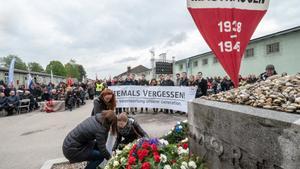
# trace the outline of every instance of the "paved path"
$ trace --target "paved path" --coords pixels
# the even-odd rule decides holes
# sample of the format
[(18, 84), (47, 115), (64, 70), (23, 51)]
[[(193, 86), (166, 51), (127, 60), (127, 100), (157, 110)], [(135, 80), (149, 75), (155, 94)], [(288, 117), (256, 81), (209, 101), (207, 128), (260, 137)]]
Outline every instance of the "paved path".
[[(50, 159), (54, 159), (63, 157), (61, 149), (62, 143), (64, 138), (71, 129), (90, 115), (92, 108), (92, 103), (90, 100), (86, 105), (72, 111), (53, 113), (48, 114), (43, 112), (36, 112), (9, 117), (0, 118), (0, 169), (38, 169), (42, 166), (44, 162)], [(176, 123), (178, 121), (186, 119), (184, 116), (173, 116), (162, 114), (153, 115), (151, 114), (141, 114), (134, 116), (148, 133), (149, 133), (151, 137), (158, 137), (169, 131)]]

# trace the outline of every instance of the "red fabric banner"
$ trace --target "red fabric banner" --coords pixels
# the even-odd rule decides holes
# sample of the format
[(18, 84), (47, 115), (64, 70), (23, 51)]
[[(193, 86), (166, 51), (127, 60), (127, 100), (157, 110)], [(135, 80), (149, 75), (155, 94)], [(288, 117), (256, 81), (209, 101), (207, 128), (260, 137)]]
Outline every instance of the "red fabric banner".
[(200, 32), (207, 43), (235, 85), (235, 87), (238, 87), (239, 81), (239, 74), (242, 57), (253, 33), (266, 12), (269, 2), (267, 0), (260, 4), (243, 4), (239, 1), (204, 1), (188, 0), (188, 9), (192, 16)]

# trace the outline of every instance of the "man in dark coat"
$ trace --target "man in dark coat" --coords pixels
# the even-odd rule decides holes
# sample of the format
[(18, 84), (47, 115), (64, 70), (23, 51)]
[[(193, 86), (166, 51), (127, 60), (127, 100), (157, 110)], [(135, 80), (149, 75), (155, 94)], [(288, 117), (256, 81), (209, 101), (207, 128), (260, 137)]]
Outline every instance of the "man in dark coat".
[(189, 86), (189, 81), (187, 77), (187, 73), (186, 72), (182, 72), (182, 78), (180, 82), (180, 86)]
[[(145, 78), (145, 74), (142, 74), (142, 77), (140, 81), (139, 80), (139, 85), (142, 86), (149, 86), (149, 80), (148, 82)], [(144, 109), (144, 108), (141, 108), (141, 113), (143, 113)], [(148, 112), (148, 108), (146, 108), (145, 107), (146, 112)]]
[(139, 85), (142, 86), (148, 86), (149, 84), (149, 80), (148, 82), (145, 78), (145, 74), (142, 74), (142, 77), (140, 81), (139, 80)]
[(277, 75), (277, 73), (275, 69), (274, 65), (270, 64), (271, 65), (267, 65), (266, 68), (266, 72), (262, 73), (259, 77), (259, 80), (263, 81), (267, 80), (267, 78), (272, 76)]
[(0, 95), (0, 111), (1, 111), (7, 108), (7, 98), (3, 92), (1, 92)]
[(117, 118), (113, 111), (104, 111), (100, 114), (95, 115), (97, 116), (92, 116), (88, 118), (82, 122), (67, 135), (64, 141), (62, 148), (64, 156), (71, 162), (76, 162), (89, 161), (85, 169), (96, 169), (99, 164), (105, 159), (108, 160), (111, 158), (111, 154), (109, 152), (106, 148), (106, 143), (108, 135), (110, 128), (112, 128), (112, 133), (115, 134), (117, 126)]
[(198, 88), (197, 89), (196, 98), (198, 98), (202, 96), (207, 96), (208, 83), (206, 79), (203, 78), (203, 76), (202, 72), (199, 72), (196, 79), (196, 83)]
[[(173, 81), (171, 79), (171, 75), (167, 75), (165, 80), (162, 81), (164, 82), (160, 85), (163, 86), (174, 86), (175, 85)], [(173, 110), (166, 109), (162, 110), (165, 111), (163, 112), (168, 114), (170, 112), (172, 114), (173, 114)]]
[(8, 115), (12, 115), (13, 114), (13, 110), (16, 110), (19, 105), (19, 98), (20, 97), (16, 96), (15, 91), (11, 90), (13, 91), (10, 91), (10, 95), (7, 99), (7, 106), (8, 104), (6, 111), (7, 109)]

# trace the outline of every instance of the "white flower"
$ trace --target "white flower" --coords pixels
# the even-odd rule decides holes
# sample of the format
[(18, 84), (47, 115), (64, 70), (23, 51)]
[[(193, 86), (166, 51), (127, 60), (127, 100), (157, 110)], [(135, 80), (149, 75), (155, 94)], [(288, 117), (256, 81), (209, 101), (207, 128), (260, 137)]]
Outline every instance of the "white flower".
[(166, 134), (168, 135), (172, 134), (172, 131), (170, 131)]
[(182, 129), (183, 127), (181, 125), (177, 128)]
[(124, 149), (125, 150), (130, 150), (132, 145), (130, 144), (129, 144), (125, 146)]
[(175, 127), (174, 127), (170, 130), (173, 131), (174, 131)]
[(186, 149), (184, 149), (180, 146), (178, 149), (178, 153), (179, 155), (184, 154), (188, 154), (189, 153), (189, 149), (184, 150)]
[(161, 162), (166, 163), (167, 161), (167, 156), (163, 154), (161, 154), (160, 157)]
[(178, 120), (177, 123), (177, 125), (180, 125), (181, 124)]
[(196, 163), (194, 161), (190, 161), (188, 164), (188, 166), (192, 168), (192, 169), (196, 169), (197, 167)]
[(159, 140), (160, 144), (165, 145), (165, 146), (169, 144), (167, 140), (161, 139)]
[(122, 163), (126, 163), (126, 158), (124, 157), (122, 157), (120, 161)]
[(165, 165), (163, 169), (171, 169), (171, 166), (169, 165)]
[(113, 166), (116, 167), (120, 165), (121, 164), (117, 161), (114, 161)]
[(106, 169), (110, 169), (109, 166), (110, 165), (107, 165), (103, 168)]
[(187, 162), (184, 161), (184, 163), (183, 161), (181, 165), (185, 167), (186, 168), (188, 168), (188, 166)]
[(187, 169), (185, 166), (181, 165), (180, 169)]
[(122, 151), (118, 150), (116, 150), (116, 155), (118, 155), (122, 153)]
[(181, 121), (184, 123), (188, 123), (188, 120), (183, 120), (185, 121)]

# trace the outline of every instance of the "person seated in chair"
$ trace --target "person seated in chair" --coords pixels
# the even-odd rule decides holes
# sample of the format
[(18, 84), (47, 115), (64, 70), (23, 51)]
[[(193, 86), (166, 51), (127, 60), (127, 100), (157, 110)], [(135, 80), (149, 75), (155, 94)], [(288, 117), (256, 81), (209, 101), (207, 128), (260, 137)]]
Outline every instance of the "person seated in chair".
[(122, 112), (124, 113), (119, 114), (117, 124), (118, 128), (117, 132), (118, 130), (116, 141), (113, 147), (113, 151), (115, 151), (117, 149), (121, 149), (126, 145), (130, 143), (139, 138), (148, 137), (146, 138), (150, 137), (148, 135), (141, 127), (135, 119), (131, 117), (128, 117), (126, 112)]
[(15, 91), (11, 90), (13, 91), (10, 91), (10, 95), (7, 99), (7, 106), (8, 104), (6, 111), (7, 109), (8, 115), (9, 116), (13, 114), (13, 110), (16, 110), (19, 104), (19, 98), (20, 97), (16, 96)]
[(35, 105), (36, 107), (36, 102), (35, 104), (36, 100), (35, 102), (33, 95), (29, 92), (31, 91), (25, 90), (24, 95), (23, 93), (22, 97), (20, 97), (21, 100), (28, 99), (30, 100), (30, 106), (29, 107), (30, 111), (32, 111), (34, 107)]
[(0, 95), (0, 111), (5, 110), (7, 107), (7, 98), (3, 92), (1, 92)]

